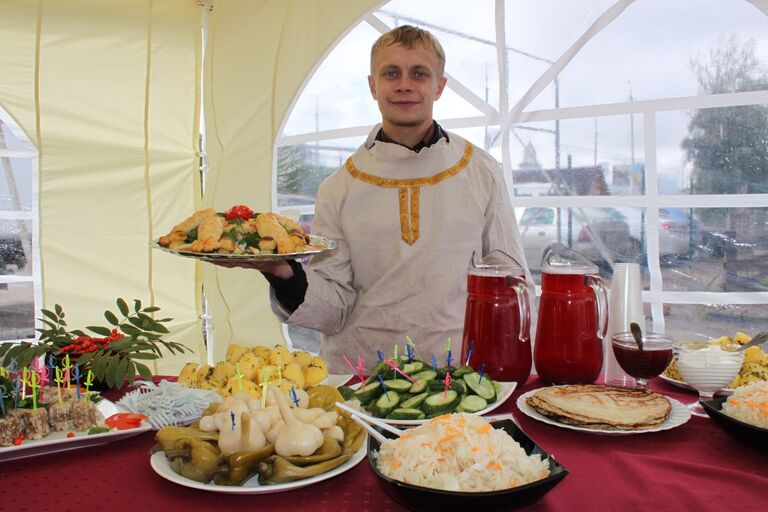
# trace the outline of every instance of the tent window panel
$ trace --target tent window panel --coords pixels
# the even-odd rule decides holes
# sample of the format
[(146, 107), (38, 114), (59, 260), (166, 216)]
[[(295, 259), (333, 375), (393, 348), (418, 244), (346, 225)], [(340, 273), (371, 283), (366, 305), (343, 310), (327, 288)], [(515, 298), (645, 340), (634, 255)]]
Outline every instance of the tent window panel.
[(746, 1), (723, 2), (719, 0), (680, 0), (673, 2), (662, 0), (646, 0), (633, 3), (612, 23), (591, 40), (565, 68), (561, 74), (561, 106), (565, 107), (636, 100), (645, 100), (710, 93), (701, 88), (691, 64), (692, 60), (708, 60), (710, 50), (727, 44), (732, 36), (744, 43), (753, 37), (756, 43), (754, 55), (766, 55), (768, 51), (768, 19)]
[(670, 247), (678, 247), (679, 258), (661, 261), (664, 291), (747, 292), (768, 292), (768, 208), (659, 208), (659, 227), (660, 243), (664, 242)]
[(676, 339), (689, 340), (700, 340), (718, 338), (725, 336), (733, 337), (738, 331), (742, 331), (752, 336), (763, 330), (768, 320), (768, 312), (763, 304), (670, 304), (664, 304), (666, 333)]
[[(768, 138), (768, 105), (747, 105), (721, 108), (710, 108), (687, 111), (664, 112), (657, 115), (657, 146), (659, 176), (664, 178), (664, 186), (659, 188), (662, 194), (683, 193), (697, 195), (768, 194), (768, 146), (765, 142)], [(768, 88), (768, 72), (765, 83)]]
[(379, 121), (380, 117), (375, 101), (371, 98), (367, 78), (370, 73), (370, 45), (380, 34), (365, 22), (361, 22), (336, 45), (318, 66), (304, 88), (299, 95), (282, 132), (282, 136), (373, 124)]
[(32, 339), (35, 337), (34, 314), (35, 308), (33, 283), (29, 282), (0, 283), (0, 309), (4, 312), (0, 317), (0, 341)]

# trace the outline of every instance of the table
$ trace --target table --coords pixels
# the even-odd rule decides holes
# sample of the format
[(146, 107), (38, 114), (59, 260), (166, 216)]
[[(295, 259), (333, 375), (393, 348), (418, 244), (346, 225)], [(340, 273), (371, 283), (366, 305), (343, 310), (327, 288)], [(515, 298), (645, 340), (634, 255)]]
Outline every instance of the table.
[[(694, 417), (685, 425), (668, 431), (619, 437), (594, 435), (543, 424), (520, 413), (514, 404), (519, 394), (544, 385), (534, 376), (495, 412), (512, 413), (525, 432), (570, 471), (569, 475), (539, 502), (519, 510), (534, 511), (582, 511), (601, 510), (642, 511), (689, 510), (698, 512), (738, 505), (743, 510), (764, 510), (768, 494), (768, 453), (756, 451), (738, 442), (707, 418)], [(312, 486), (284, 493), (257, 495), (230, 495), (194, 490), (168, 482), (154, 473), (149, 464), (149, 451), (154, 443), (152, 432), (107, 445), (0, 463), (0, 511), (60, 512), (93, 510), (118, 511), (182, 510), (187, 511), (305, 510), (320, 511), (396, 511), (405, 510), (384, 493), (366, 460), (344, 474)], [(696, 400), (694, 394), (656, 379), (653, 384), (656, 390), (686, 403)]]

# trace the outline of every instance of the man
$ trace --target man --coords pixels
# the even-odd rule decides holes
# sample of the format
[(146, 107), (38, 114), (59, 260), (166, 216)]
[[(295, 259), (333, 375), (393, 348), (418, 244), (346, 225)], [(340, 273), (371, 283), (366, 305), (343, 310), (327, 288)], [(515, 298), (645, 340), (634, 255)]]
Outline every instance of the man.
[(433, 102), (439, 99), (447, 83), (444, 74), (445, 56), (439, 42), (427, 31), (404, 25), (381, 36), (371, 49), (371, 74), (368, 79), (371, 94), (378, 104), (383, 120), (345, 164), (322, 183), (318, 191), (313, 233), (338, 241), (337, 251), (315, 256), (307, 268), (294, 261), (258, 265), (271, 284), (273, 310), (283, 322), (323, 332), (321, 355), (328, 361), (332, 372), (348, 372), (342, 356), (365, 358), (372, 365), (378, 350), (390, 355), (395, 344), (404, 347), (407, 335), (415, 342), (417, 354), (428, 361), (433, 353), (440, 360), (447, 339), (452, 338), (454, 361), (459, 358), (466, 297), (466, 273), (473, 253), (486, 254), (495, 248), (503, 250), (524, 264), (524, 257), (506, 187), (495, 159), (455, 134), (445, 132), (433, 119)]

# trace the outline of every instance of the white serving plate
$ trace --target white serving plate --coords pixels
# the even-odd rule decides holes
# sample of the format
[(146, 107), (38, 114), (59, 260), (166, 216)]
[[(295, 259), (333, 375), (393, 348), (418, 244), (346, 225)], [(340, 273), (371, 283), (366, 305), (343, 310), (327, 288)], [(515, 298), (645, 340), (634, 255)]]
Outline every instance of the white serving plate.
[[(516, 387), (517, 383), (515, 382), (499, 382), (501, 385), (501, 389), (499, 393), (497, 393), (497, 400), (484, 409), (473, 414), (482, 415), (487, 414), (495, 410), (510, 398)], [(383, 422), (391, 425), (408, 426), (416, 426), (424, 424), (430, 420), (428, 419), (416, 420), (396, 420), (381, 418), (377, 418)], [(362, 385), (358, 383), (350, 387), (353, 389), (358, 389)]]
[(618, 436), (642, 434), (661, 431), (675, 428), (687, 422), (691, 416), (691, 411), (687, 406), (672, 398), (666, 397), (672, 406), (672, 409), (665, 422), (658, 426), (642, 430), (623, 430), (593, 429), (559, 422), (541, 414), (526, 403), (526, 399), (538, 390), (532, 390), (519, 396), (516, 403), (519, 410), (524, 414), (534, 419), (553, 426), (573, 430), (594, 434), (614, 436)]
[[(683, 381), (672, 378), (662, 374), (658, 376), (664, 381), (680, 388), (696, 392), (695, 388), (694, 388), (687, 383)], [(724, 388), (718, 391), (714, 394), (721, 395), (728, 395), (733, 394), (734, 390), (730, 388)]]
[(365, 439), (356, 453), (343, 464), (325, 473), (310, 478), (287, 483), (270, 485), (259, 485), (257, 475), (244, 482), (242, 486), (233, 486), (217, 485), (213, 483), (202, 483), (183, 477), (172, 470), (164, 452), (155, 452), (150, 459), (150, 463), (153, 470), (163, 478), (179, 485), (204, 491), (229, 494), (264, 494), (282, 492), (306, 487), (331, 478), (351, 469), (366, 457), (367, 442)]
[[(0, 462), (48, 454), (106, 444), (132, 437), (152, 429), (145, 421), (140, 427), (124, 430), (111, 431), (99, 434), (88, 435), (86, 431), (74, 431), (75, 437), (67, 437), (67, 432), (53, 432), (41, 440), (33, 440), (25, 439), (22, 444), (18, 446), (0, 447)], [(106, 418), (116, 413), (120, 412), (116, 404), (103, 398), (96, 406), (101, 415)]]

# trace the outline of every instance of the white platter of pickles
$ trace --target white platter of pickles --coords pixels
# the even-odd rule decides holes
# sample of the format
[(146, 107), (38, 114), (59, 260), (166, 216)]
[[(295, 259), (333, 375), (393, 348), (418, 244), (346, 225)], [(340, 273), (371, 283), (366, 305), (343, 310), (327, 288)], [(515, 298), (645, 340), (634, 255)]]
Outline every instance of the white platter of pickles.
[[(434, 368), (423, 361), (415, 359), (411, 362), (399, 361), (398, 368), (411, 378), (408, 379), (382, 362), (373, 368), (374, 375), (368, 378), (364, 388), (360, 382), (350, 386), (339, 386), (339, 390), (346, 399), (358, 399), (367, 412), (392, 425), (420, 425), (426, 423), (430, 418), (456, 412), (463, 412), (484, 415), (500, 407), (512, 394), (516, 386), (516, 382), (499, 382), (479, 373), (470, 366)], [(446, 390), (445, 377), (447, 372), (451, 373), (450, 384)]]

